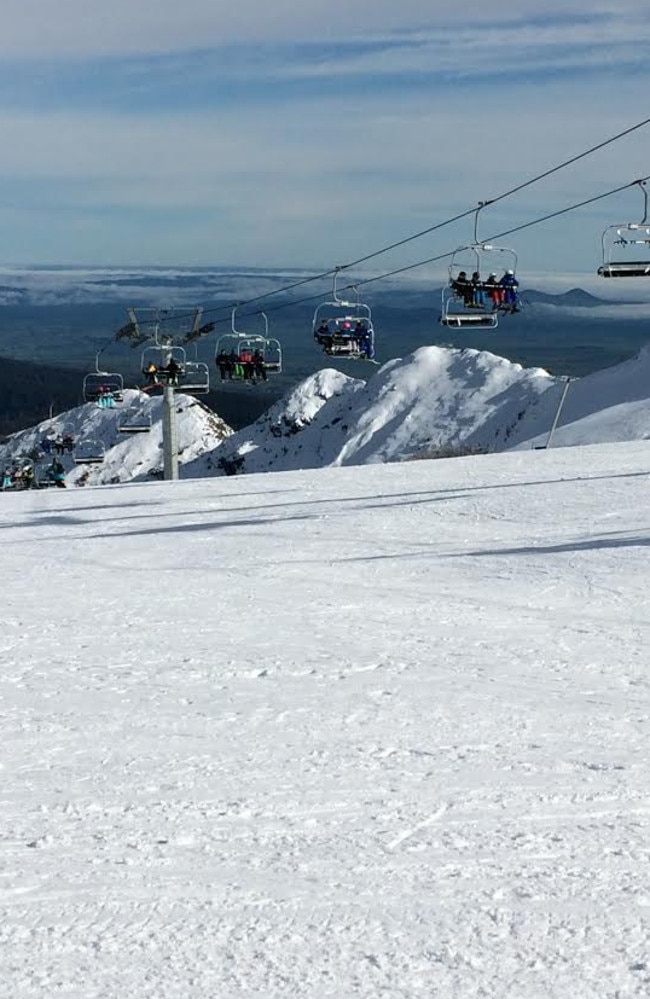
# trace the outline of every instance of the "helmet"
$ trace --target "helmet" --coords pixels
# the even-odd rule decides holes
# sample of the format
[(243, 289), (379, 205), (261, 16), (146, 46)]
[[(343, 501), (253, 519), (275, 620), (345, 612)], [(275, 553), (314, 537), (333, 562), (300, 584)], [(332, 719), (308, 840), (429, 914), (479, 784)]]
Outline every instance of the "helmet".
[(496, 278), (497, 276), (496, 272), (490, 272), (489, 277), (492, 278)]
[(509, 268), (506, 272), (507, 275), (513, 276), (514, 274), (514, 270), (510, 269)]

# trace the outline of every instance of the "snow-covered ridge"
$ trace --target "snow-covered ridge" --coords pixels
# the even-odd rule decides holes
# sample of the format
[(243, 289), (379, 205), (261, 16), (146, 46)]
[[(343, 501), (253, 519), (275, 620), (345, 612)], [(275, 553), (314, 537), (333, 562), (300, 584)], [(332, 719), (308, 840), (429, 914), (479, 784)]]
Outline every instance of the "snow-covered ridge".
[(426, 451), (435, 451), (446, 447), (503, 451), (522, 417), (557, 380), (540, 368), (528, 369), (485, 351), (429, 346), (383, 365), (367, 382), (330, 370), (321, 371), (299, 385), (253, 425), (234, 434), (219, 448), (216, 467), (212, 456), (202, 457), (187, 472), (198, 475), (207, 467), (227, 472), (248, 472), (395, 461)]
[[(452, 452), (501, 451), (516, 448), (529, 448), (546, 444), (564, 389), (564, 380), (538, 368), (527, 369), (487, 351), (428, 346), (404, 358), (389, 361), (366, 382), (327, 369), (301, 383), (254, 424), (232, 435), (215, 453), (201, 457), (188, 468), (188, 475), (224, 474), (399, 461), (409, 457)], [(640, 439), (650, 435), (650, 351), (644, 348), (636, 358), (571, 383), (554, 441), (556, 445)]]
[[(62, 457), (67, 470), (66, 481), (68, 485), (96, 485), (161, 478), (162, 474), (162, 398), (150, 399), (139, 390), (126, 389), (122, 403), (113, 409), (101, 408), (91, 402), (42, 422), (37, 426), (13, 435), (5, 446), (0, 448), (0, 466), (4, 467), (15, 458), (37, 452), (43, 438), (70, 433), (77, 443), (94, 442), (106, 453), (102, 463), (75, 465), (69, 454)], [(232, 431), (224, 421), (194, 397), (178, 393), (176, 397), (177, 431), (179, 446), (179, 463), (181, 467), (218, 446)], [(118, 430), (119, 419), (131, 406), (134, 410), (150, 407), (151, 430), (145, 433), (125, 434)]]
[[(401, 461), (414, 457), (524, 449), (546, 445), (566, 383), (540, 368), (527, 368), (486, 351), (429, 346), (375, 369), (367, 381), (330, 369), (320, 370), (293, 388), (252, 425), (235, 433), (215, 414), (191, 397), (177, 396), (180, 455), (183, 478)], [(650, 348), (646, 347), (634, 359), (571, 382), (553, 441), (554, 446), (637, 440), (650, 436)], [(152, 400), (153, 429), (150, 434), (126, 437), (117, 432), (117, 410), (103, 410), (88, 404), (13, 437), (7, 449), (0, 449), (0, 462), (17, 453), (28, 453), (46, 432), (71, 430), (75, 437), (99, 438), (106, 443), (106, 458), (101, 465), (70, 469), (69, 484), (99, 484), (159, 477), (162, 463), (161, 400)], [(133, 391), (125, 393), (124, 409), (140, 397)], [(354, 374), (367, 375), (369, 368), (355, 365)]]

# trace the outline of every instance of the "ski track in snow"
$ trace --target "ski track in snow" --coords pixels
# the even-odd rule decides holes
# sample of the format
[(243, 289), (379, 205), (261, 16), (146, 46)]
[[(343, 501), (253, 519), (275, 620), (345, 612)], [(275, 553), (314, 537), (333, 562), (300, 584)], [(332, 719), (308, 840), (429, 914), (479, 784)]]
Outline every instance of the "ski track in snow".
[(3, 571), (0, 910), (0, 996), (13, 999), (237, 997), (525, 999), (640, 999), (650, 994), (650, 840), (648, 620), (648, 443), (637, 443), (451, 460), (3, 496), (0, 505)]

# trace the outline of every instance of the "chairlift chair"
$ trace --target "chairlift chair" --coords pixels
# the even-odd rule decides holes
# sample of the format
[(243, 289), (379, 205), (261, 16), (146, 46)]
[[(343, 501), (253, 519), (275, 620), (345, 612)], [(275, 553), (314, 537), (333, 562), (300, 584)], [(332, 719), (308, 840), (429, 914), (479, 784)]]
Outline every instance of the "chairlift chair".
[[(478, 233), (479, 212), (491, 202), (480, 202), (474, 213), (473, 241), (458, 248), (452, 253), (448, 271), (449, 277), (447, 286), (442, 289), (441, 313), (439, 317), (440, 324), (447, 327), (496, 329), (498, 325), (499, 313), (516, 311), (516, 283), (513, 287), (510, 295), (511, 301), (504, 301), (509, 291), (498, 280), (498, 272), (510, 272), (515, 276), (517, 268), (517, 254), (513, 249), (480, 240)], [(472, 280), (475, 274), (479, 275), (478, 280)]]
[(265, 374), (272, 373), (278, 373), (281, 369), (281, 355), (280, 346), (277, 341), (274, 350), (270, 368), (267, 356), (271, 350), (271, 345), (262, 335), (254, 334), (249, 335), (241, 332), (235, 334), (231, 333), (222, 335), (218, 340), (216, 345), (215, 364), (220, 372), (222, 381), (247, 382), (254, 385), (258, 381), (253, 366), (254, 357), (258, 351), (261, 356)]
[(104, 461), (105, 455), (105, 447), (102, 441), (92, 438), (81, 438), (75, 445), (72, 455), (75, 465), (88, 464), (100, 464)]
[(123, 377), (120, 373), (96, 371), (86, 374), (83, 384), (83, 393), (84, 401), (97, 403), (102, 399), (112, 399), (114, 403), (122, 402), (124, 388)]
[(47, 473), (51, 466), (52, 459), (50, 457), (48, 460), (40, 459), (35, 466), (35, 486), (39, 489), (56, 487), (56, 483), (52, 475)]
[(20, 491), (32, 488), (36, 486), (34, 461), (30, 455), (18, 455), (3, 467), (0, 477), (2, 480), (1, 484), (2, 490)]
[[(448, 271), (449, 275), (448, 283), (442, 290), (441, 313), (439, 319), (440, 324), (447, 327), (497, 329), (500, 311), (511, 311), (500, 299), (502, 288), (498, 282), (489, 283), (489, 277), (502, 271), (510, 271), (516, 275), (517, 255), (513, 249), (492, 244), (480, 242), (457, 248), (452, 255)], [(477, 273), (482, 277), (475, 285), (470, 276)], [(463, 287), (467, 287), (467, 298), (463, 294)], [(462, 274), (466, 275), (465, 286), (462, 278)]]
[(636, 277), (650, 277), (650, 224), (648, 220), (648, 195), (645, 181), (637, 181), (644, 199), (644, 213), (641, 221), (607, 226), (603, 232), (601, 239), (602, 251), (602, 263), (597, 272), (599, 276), (607, 278)]
[[(245, 381), (251, 384), (266, 380), (266, 376), (280, 373), (282, 369), (282, 350), (279, 339), (269, 336), (268, 319), (265, 313), (260, 313), (264, 324), (264, 332), (248, 334), (236, 327), (236, 306), (232, 309), (231, 331), (219, 337), (216, 344), (215, 363), (220, 372), (222, 381)], [(262, 359), (258, 365), (253, 364), (255, 356)]]
[[(603, 263), (598, 269), (598, 275), (605, 278), (628, 277), (645, 277), (650, 276), (650, 225), (646, 226), (636, 223), (631, 223), (624, 225), (615, 225), (609, 226), (603, 231), (602, 242)], [(625, 256), (630, 250), (620, 250), (619, 247), (631, 248), (632, 252), (637, 253), (637, 260)], [(642, 248), (639, 254), (638, 247)]]
[(375, 335), (370, 306), (360, 301), (357, 290), (356, 302), (340, 298), (337, 289), (338, 268), (334, 271), (332, 300), (322, 302), (316, 307), (312, 321), (312, 336), (325, 354), (343, 359), (364, 360), (373, 360), (375, 353)]
[(181, 371), (178, 378), (178, 390), (184, 393), (196, 395), (209, 393), (210, 389), (210, 378), (208, 365), (204, 362), (194, 361), (186, 361), (185, 367)]
[(148, 401), (144, 403), (134, 402), (118, 416), (117, 427), (118, 432), (125, 434), (147, 433), (151, 430), (152, 424), (151, 407)]
[[(167, 382), (164, 374), (167, 364), (173, 359), (179, 367), (178, 383), (173, 387), (179, 387), (181, 378), (186, 368), (186, 353), (183, 347), (172, 345), (155, 345), (145, 346), (141, 356), (141, 369), (146, 378), (150, 376), (146, 369), (152, 364), (156, 367), (152, 373), (154, 377), (142, 387), (149, 395), (160, 394)], [(163, 374), (162, 380), (158, 375)]]

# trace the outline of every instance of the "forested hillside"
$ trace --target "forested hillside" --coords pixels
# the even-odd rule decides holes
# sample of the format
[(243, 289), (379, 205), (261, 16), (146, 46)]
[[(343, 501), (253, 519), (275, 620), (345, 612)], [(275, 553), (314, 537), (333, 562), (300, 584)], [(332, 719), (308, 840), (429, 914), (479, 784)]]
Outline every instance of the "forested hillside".
[(0, 358), (0, 434), (5, 435), (32, 425), (46, 418), (52, 409), (53, 414), (75, 407), (83, 401), (82, 388), (84, 373), (70, 369)]
[[(72, 369), (32, 363), (0, 357), (0, 436), (9, 434), (33, 426), (49, 416), (51, 410), (53, 415), (72, 409), (83, 402), (83, 379), (87, 372)], [(205, 403), (235, 429), (240, 429), (255, 421), (278, 397), (272, 390), (238, 393), (213, 391), (204, 399)]]

